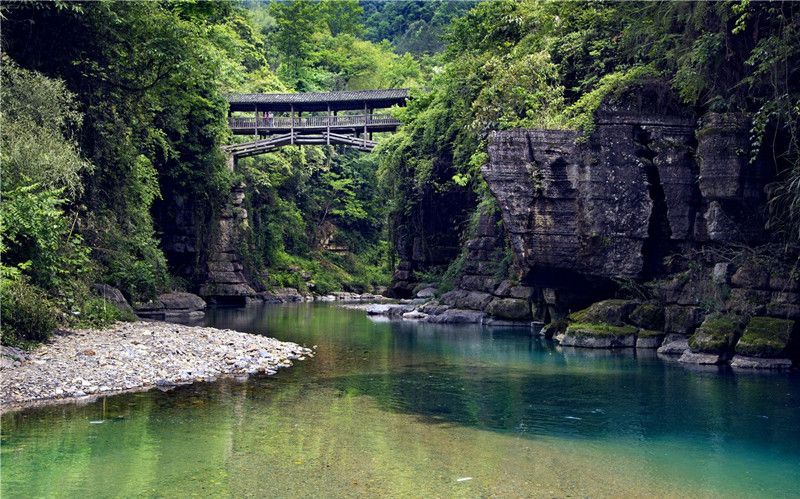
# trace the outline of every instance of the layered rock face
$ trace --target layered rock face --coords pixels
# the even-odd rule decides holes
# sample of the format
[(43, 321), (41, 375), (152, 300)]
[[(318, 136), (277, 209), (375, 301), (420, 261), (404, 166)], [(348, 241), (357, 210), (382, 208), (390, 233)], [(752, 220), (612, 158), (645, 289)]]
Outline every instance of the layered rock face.
[[(472, 237), (465, 244), (464, 262), (461, 274), (456, 281), (454, 290), (442, 295), (440, 303), (458, 310), (476, 310), (481, 311), (496, 319), (511, 321), (530, 321), (539, 315), (537, 310), (531, 308), (534, 304), (534, 289), (505, 279), (510, 272), (508, 267), (512, 264), (510, 255), (506, 255), (505, 232), (500, 221), (499, 214), (490, 208), (480, 208), (476, 222), (472, 230)], [(449, 316), (456, 312), (449, 311), (439, 319), (433, 322), (450, 322)]]
[(767, 179), (760, 164), (749, 164), (746, 147), (748, 123), (742, 116), (710, 114), (697, 121), (690, 111), (677, 105), (666, 88), (652, 84), (603, 105), (596, 115), (596, 130), (584, 141), (577, 132), (548, 130), (512, 130), (492, 133), (489, 145), (490, 162), (481, 171), (501, 209), (502, 217), (513, 251), (525, 273), (522, 280), (557, 291), (597, 287), (616, 279), (649, 279), (664, 274), (663, 258), (708, 243), (753, 243), (763, 239), (763, 211), (752, 208), (765, 205), (764, 185)]
[(218, 299), (239, 299), (243, 300), (256, 294), (255, 290), (251, 287), (243, 273), (243, 265), (237, 247), (237, 243), (242, 240), (242, 233), (246, 229), (248, 213), (243, 206), (245, 193), (243, 184), (233, 188), (228, 203), (223, 210), (212, 233), (207, 259), (207, 279), (200, 289), (199, 294), (204, 297)]
[[(795, 281), (787, 278), (774, 286), (770, 282), (790, 273), (792, 264), (732, 258), (731, 248), (765, 244), (766, 186), (772, 180), (767, 161), (749, 161), (749, 120), (743, 115), (710, 113), (696, 119), (689, 110), (680, 106), (666, 87), (653, 82), (603, 104), (597, 113), (594, 132), (585, 138), (572, 131), (540, 130), (513, 130), (492, 133), (489, 144), (490, 161), (481, 171), (495, 199), (524, 284), (534, 289), (533, 295), (548, 311), (546, 320), (563, 320), (568, 312), (619, 292), (618, 282), (645, 283), (651, 298), (663, 309), (664, 323), (658, 334), (633, 327), (624, 346), (643, 336), (650, 347), (658, 347), (665, 332), (670, 353), (684, 353), (687, 362), (727, 362), (738, 351), (736, 342), (750, 317), (790, 321), (777, 328), (783, 336), (767, 340), (779, 345), (763, 355), (789, 354), (800, 304)], [(620, 325), (602, 324), (571, 326), (565, 335), (593, 345), (605, 344)], [(724, 335), (713, 333), (724, 320), (737, 324)], [(685, 263), (667, 266), (664, 257), (676, 256)], [(765, 364), (741, 358), (738, 364)], [(686, 271), (691, 260), (695, 270)]]

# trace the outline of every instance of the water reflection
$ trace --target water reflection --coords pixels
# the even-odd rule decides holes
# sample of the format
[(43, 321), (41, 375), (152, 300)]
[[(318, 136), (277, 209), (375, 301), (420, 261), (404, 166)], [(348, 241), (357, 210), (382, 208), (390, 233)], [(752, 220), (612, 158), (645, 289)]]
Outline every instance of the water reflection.
[[(800, 381), (795, 373), (770, 376), (739, 375), (727, 370), (695, 371), (638, 350), (612, 352), (562, 348), (519, 329), (371, 321), (360, 312), (325, 306), (297, 305), (214, 310), (205, 321), (214, 326), (266, 334), (317, 348), (318, 356), (272, 378), (255, 378), (245, 383), (226, 381), (115, 397), (87, 406), (61, 406), (3, 416), (3, 496), (48, 496), (80, 491), (83, 495), (139, 495), (153, 487), (160, 495), (254, 495), (267, 481), (290, 496), (337, 490), (348, 492), (334, 495), (508, 495), (538, 484), (551, 495), (789, 495), (800, 485), (796, 470), (800, 468)], [(468, 483), (453, 481), (466, 471), (481, 477)]]

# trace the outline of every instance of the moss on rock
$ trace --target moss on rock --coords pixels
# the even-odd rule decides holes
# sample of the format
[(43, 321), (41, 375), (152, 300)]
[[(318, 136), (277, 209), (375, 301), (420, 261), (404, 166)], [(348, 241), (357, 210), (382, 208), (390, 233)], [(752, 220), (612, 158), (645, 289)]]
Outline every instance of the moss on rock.
[(592, 323), (607, 324), (615, 326), (623, 326), (628, 317), (638, 304), (637, 302), (629, 300), (613, 299), (597, 302), (584, 309), (573, 313), (569, 315), (570, 322), (583, 324)]
[(663, 330), (664, 326), (664, 308), (656, 302), (644, 302), (636, 307), (630, 314), (629, 320), (633, 324), (641, 328), (655, 330)]
[(636, 342), (636, 336), (637, 328), (629, 325), (619, 326), (612, 325), (605, 323), (575, 323), (569, 325), (563, 335), (559, 336), (559, 340), (562, 346), (571, 346), (589, 348), (621, 348), (634, 347)]
[(637, 334), (639, 337), (648, 338), (652, 337), (665, 336), (664, 332), (659, 330), (655, 330), (639, 329), (638, 333)]
[(741, 338), (736, 345), (737, 354), (753, 357), (774, 358), (784, 356), (795, 325), (794, 321), (790, 320), (767, 317), (752, 317), (748, 323)]
[(636, 334), (638, 330), (635, 326), (627, 325), (619, 326), (603, 323), (572, 323), (567, 328), (567, 333), (571, 333), (580, 336), (620, 336)]
[(734, 315), (726, 315), (717, 314), (708, 316), (689, 339), (689, 345), (692, 351), (696, 352), (720, 354), (730, 351), (738, 338), (742, 327), (742, 319)]

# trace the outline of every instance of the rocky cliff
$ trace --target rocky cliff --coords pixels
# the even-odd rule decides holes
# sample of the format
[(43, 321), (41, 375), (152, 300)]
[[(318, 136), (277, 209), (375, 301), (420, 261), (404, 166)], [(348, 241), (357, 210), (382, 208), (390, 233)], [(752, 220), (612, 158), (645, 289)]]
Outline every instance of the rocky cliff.
[[(489, 162), (481, 170), (499, 209), (500, 229), (487, 232), (487, 223), (479, 223), (465, 249), (466, 261), (456, 289), (441, 298), (450, 307), (478, 309), (501, 318), (538, 319), (554, 324), (550, 330), (567, 343), (579, 346), (635, 346), (639, 335), (650, 348), (677, 341), (691, 353), (711, 353), (711, 357), (694, 357), (694, 362), (728, 362), (753, 318), (790, 321), (779, 327), (794, 332), (779, 342), (781, 355), (790, 355), (800, 320), (800, 288), (794, 276), (798, 270), (794, 253), (769, 249), (770, 235), (764, 230), (767, 212), (766, 194), (774, 168), (766, 158), (749, 158), (749, 118), (733, 113), (708, 113), (698, 117), (677, 102), (666, 85), (651, 83), (607, 100), (597, 112), (593, 132), (587, 136), (565, 130), (511, 130), (492, 133), (489, 142)], [(599, 319), (592, 328), (568, 315), (596, 301), (615, 297), (628, 299), (613, 324)], [(506, 244), (512, 250), (518, 283), (512, 286), (486, 271)], [(724, 348), (718, 340), (711, 349), (694, 336), (714, 330), (720, 316), (732, 321)], [(659, 320), (637, 324), (626, 316), (643, 303)], [(507, 299), (528, 300), (529, 312), (516, 317), (511, 311), (524, 310), (520, 303), (504, 303)], [(511, 286), (526, 292), (518, 297), (508, 294)], [(615, 342), (607, 339), (616, 333), (630, 336)], [(605, 340), (576, 340), (594, 335)]]

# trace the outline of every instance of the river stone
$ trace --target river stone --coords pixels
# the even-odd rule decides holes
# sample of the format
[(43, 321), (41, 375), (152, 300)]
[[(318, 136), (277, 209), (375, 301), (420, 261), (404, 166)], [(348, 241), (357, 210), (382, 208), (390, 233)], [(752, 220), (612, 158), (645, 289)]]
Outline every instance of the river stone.
[(755, 369), (778, 370), (784, 370), (792, 368), (792, 361), (787, 358), (770, 358), (752, 357), (740, 355), (734, 355), (734, 356), (730, 363), (731, 367), (741, 369)]
[(431, 316), (428, 317), (427, 321), (433, 323), (461, 323), (465, 324), (469, 323), (474, 324), (480, 324), (486, 315), (482, 312), (473, 310), (455, 309), (448, 309), (440, 314)]
[(749, 321), (741, 337), (736, 345), (736, 353), (743, 356), (766, 358), (780, 358), (785, 357), (795, 326), (795, 321), (768, 317), (753, 317)]
[(186, 292), (172, 292), (159, 295), (158, 299), (164, 306), (165, 311), (170, 312), (191, 312), (204, 310), (206, 307), (206, 302), (200, 297), (194, 294)]
[(438, 315), (451, 307), (448, 305), (441, 304), (437, 301), (434, 300), (426, 303), (419, 307), (420, 311), (429, 315)]
[(401, 315), (404, 320), (422, 320), (428, 317), (428, 315), (424, 313), (417, 310), (411, 310), (413, 311), (406, 312)]
[(702, 365), (716, 365), (725, 363), (726, 359), (725, 355), (709, 353), (696, 353), (689, 350), (683, 352), (678, 362)]
[(715, 314), (707, 317), (690, 338), (688, 342), (692, 352), (697, 353), (704, 353), (721, 355), (724, 358), (729, 358), (731, 352), (741, 332), (743, 322), (741, 318), (732, 314)]
[(512, 298), (494, 298), (486, 307), (486, 312), (491, 315), (502, 319), (517, 320), (531, 320), (530, 306), (527, 300)]
[(688, 338), (684, 336), (674, 335), (667, 335), (664, 340), (662, 346), (658, 348), (657, 352), (660, 354), (669, 355), (680, 355), (689, 350)]
[(416, 297), (419, 298), (429, 299), (435, 297), (436, 289), (435, 287), (427, 287), (422, 289), (416, 293)]
[(630, 326), (620, 327), (603, 324), (574, 324), (568, 326), (565, 332), (558, 337), (559, 341), (562, 346), (568, 346), (588, 348), (625, 348), (634, 347), (636, 343), (636, 336), (637, 328)]
[(637, 306), (637, 302), (630, 300), (626, 300), (610, 299), (597, 302), (582, 310), (570, 314), (569, 318), (571, 322), (582, 323), (598, 323), (607, 324), (615, 326), (623, 326), (631, 313)]
[(416, 308), (412, 305), (398, 305), (390, 305), (387, 309), (385, 315), (390, 318), (395, 319), (401, 319), (403, 315), (408, 312), (412, 311)]
[(387, 304), (369, 304), (365, 309), (366, 315), (386, 315), (390, 309), (395, 305)]
[(636, 340), (636, 348), (647, 349), (658, 349), (662, 344), (665, 336), (664, 333), (657, 331), (643, 330), (639, 330)]

